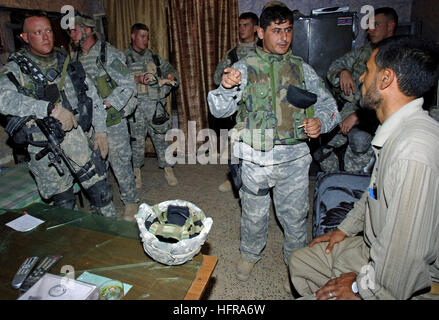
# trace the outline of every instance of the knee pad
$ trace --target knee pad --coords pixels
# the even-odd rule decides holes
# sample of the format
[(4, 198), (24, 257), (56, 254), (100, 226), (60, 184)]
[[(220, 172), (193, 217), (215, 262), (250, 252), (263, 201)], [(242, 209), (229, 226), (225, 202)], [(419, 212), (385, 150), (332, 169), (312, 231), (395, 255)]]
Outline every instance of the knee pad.
[(360, 130), (356, 128), (353, 128), (348, 134), (349, 141), (349, 145), (353, 152), (357, 153), (358, 154), (363, 154), (367, 152), (367, 151), (371, 146), (372, 136), (368, 133), (364, 131)]
[(111, 203), (112, 199), (112, 191), (111, 186), (106, 179), (105, 180), (101, 180), (96, 183), (92, 186), (86, 190), (89, 198), (90, 202), (91, 205), (97, 208), (101, 208), (106, 206)]
[(73, 185), (71, 188), (66, 191), (62, 193), (57, 194), (53, 196), (54, 205), (61, 208), (74, 209), (76, 204), (76, 200), (73, 189)]

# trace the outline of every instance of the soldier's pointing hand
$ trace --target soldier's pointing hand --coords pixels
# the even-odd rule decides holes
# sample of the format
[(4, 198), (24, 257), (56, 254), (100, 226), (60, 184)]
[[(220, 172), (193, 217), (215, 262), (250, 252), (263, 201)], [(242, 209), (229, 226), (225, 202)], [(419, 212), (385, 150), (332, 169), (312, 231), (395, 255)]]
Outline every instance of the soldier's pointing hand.
[(225, 69), (222, 77), (222, 81), (221, 83), (223, 87), (228, 89), (240, 84), (241, 82), (241, 72), (231, 67)]

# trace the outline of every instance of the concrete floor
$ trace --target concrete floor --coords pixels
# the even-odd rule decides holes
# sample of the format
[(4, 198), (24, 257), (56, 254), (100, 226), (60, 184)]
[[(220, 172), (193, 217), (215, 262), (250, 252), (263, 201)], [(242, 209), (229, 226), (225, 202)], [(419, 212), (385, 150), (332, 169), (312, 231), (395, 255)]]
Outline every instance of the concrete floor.
[[(236, 279), (235, 274), (236, 263), (239, 259), (240, 218), (241, 210), (239, 200), (231, 191), (225, 193), (218, 191), (218, 186), (225, 181), (227, 173), (227, 165), (181, 165), (176, 165), (174, 171), (179, 183), (176, 187), (169, 186), (164, 178), (164, 171), (157, 167), (157, 158), (146, 158), (146, 164), (142, 169), (143, 185), (139, 195), (141, 202), (151, 205), (167, 200), (180, 199), (192, 202), (204, 211), (206, 215), (213, 218), (213, 226), (203, 247), (201, 253), (218, 257), (218, 262), (203, 298), (209, 300), (289, 300), (293, 297), (284, 291), (283, 285), (287, 278), (287, 269), (282, 258), (283, 233), (273, 213), (271, 211), (267, 245), (263, 252), (263, 258), (256, 264), (250, 279), (246, 282), (242, 282)], [(119, 199), (117, 186), (112, 174), (109, 179), (113, 185), (114, 203), (119, 216), (123, 211), (123, 206)], [(310, 177), (310, 203), (313, 198), (314, 178)], [(311, 213), (308, 217), (308, 239), (311, 234)], [(312, 213), (312, 202), (310, 211)]]

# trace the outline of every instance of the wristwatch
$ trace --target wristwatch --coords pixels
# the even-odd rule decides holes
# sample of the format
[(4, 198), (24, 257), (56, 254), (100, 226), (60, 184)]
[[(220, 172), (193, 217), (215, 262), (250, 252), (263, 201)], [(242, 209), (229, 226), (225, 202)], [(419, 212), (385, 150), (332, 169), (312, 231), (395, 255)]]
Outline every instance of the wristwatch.
[(356, 296), (361, 298), (360, 294), (359, 296), (359, 291), (358, 286), (356, 281), (353, 282), (351, 287), (352, 291)]

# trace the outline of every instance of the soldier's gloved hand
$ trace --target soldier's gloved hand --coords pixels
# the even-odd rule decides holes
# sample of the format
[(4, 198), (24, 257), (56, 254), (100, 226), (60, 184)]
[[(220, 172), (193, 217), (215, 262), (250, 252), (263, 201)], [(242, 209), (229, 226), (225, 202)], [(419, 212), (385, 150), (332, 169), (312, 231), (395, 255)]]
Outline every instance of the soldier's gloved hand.
[(62, 129), (65, 131), (71, 131), (73, 127), (77, 128), (78, 124), (76, 119), (74, 115), (70, 111), (58, 104), (55, 104), (55, 106), (51, 114), (51, 116), (55, 118), (60, 121), (62, 125)]
[(106, 158), (108, 154), (108, 149), (109, 151), (107, 136), (105, 132), (96, 132), (94, 135), (94, 150), (100, 149), (100, 151), (102, 159), (104, 159)]

